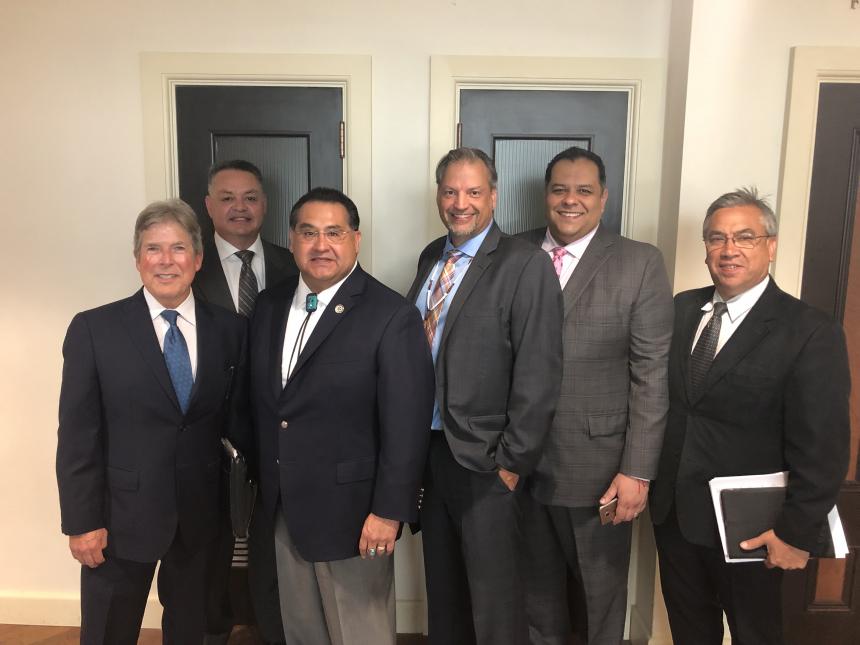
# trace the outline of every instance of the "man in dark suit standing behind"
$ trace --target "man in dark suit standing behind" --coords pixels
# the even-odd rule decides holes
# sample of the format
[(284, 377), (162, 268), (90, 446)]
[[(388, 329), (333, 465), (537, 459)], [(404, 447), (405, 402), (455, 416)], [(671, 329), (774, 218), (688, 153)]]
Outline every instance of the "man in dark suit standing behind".
[(345, 194), (331, 188), (315, 188), (297, 201), (290, 214), (290, 237), (300, 275), (260, 294), (252, 325), (252, 398), (258, 443), (263, 512), (272, 520), (286, 642), (291, 645), (395, 645), (393, 551), (402, 523), (417, 520), (419, 484), (426, 456), (433, 387), (432, 363), (417, 312), (411, 304), (363, 271), (357, 261), (361, 237), (357, 207)]
[[(529, 508), (526, 538), (530, 555), (528, 598), (533, 643), (568, 644), (570, 635), (565, 589), (565, 559), (581, 589), (572, 597), (584, 597), (588, 645), (616, 645), (622, 640), (625, 621), (632, 520), (644, 509), (650, 480), (656, 476), (668, 406), (667, 366), (673, 315), (672, 294), (661, 254), (655, 247), (610, 232), (600, 224), (608, 196), (604, 164), (598, 154), (573, 146), (556, 155), (547, 166), (545, 177), (546, 226), (521, 235), (540, 247), (551, 256), (562, 287), (565, 311), (564, 362), (560, 399), (541, 459), (529, 482), (529, 491), (537, 503)], [(602, 526), (597, 507), (617, 498), (617, 512), (612, 523)]]
[[(723, 642), (723, 611), (727, 615), (733, 643), (782, 644), (781, 593), (782, 569), (804, 569), (846, 473), (850, 437), (848, 400), (850, 382), (843, 329), (826, 315), (780, 290), (767, 272), (777, 248), (777, 222), (771, 207), (752, 190), (742, 189), (722, 196), (709, 206), (703, 225), (706, 262), (715, 286), (678, 293), (669, 369), (670, 407), (663, 454), (651, 493), (651, 510), (659, 556), (662, 586), (674, 642), (678, 645), (715, 645)], [(786, 500), (773, 528), (757, 536), (751, 535), (740, 546), (748, 550), (766, 545), (767, 559), (762, 563), (726, 563), (722, 552), (708, 481), (717, 476), (764, 474), (788, 470)]]
[[(214, 164), (208, 172), (208, 191), (205, 204), (214, 228), (213, 237), (204, 241), (203, 263), (193, 283), (194, 294), (199, 298), (250, 318), (259, 290), (277, 285), (298, 272), (292, 254), (288, 250), (263, 240), (260, 235), (267, 209), (267, 201), (260, 170), (253, 164), (244, 160), (231, 160)], [(248, 536), (248, 580), (250, 593), (258, 628), (265, 643), (277, 644), (283, 642), (282, 625), (272, 537), (273, 530), (263, 513), (254, 513)], [(227, 509), (217, 541), (211, 544), (207, 576), (207, 628), (206, 645), (222, 645), (227, 643), (234, 621), (231, 609), (229, 588), (234, 542)]]
[(63, 532), (68, 535), (72, 554), (81, 564), (82, 644), (131, 645), (136, 644), (155, 566), (160, 561), (157, 592), (164, 608), (162, 627), (165, 643), (201, 643), (204, 636), (204, 600), (205, 546), (216, 535), (222, 503), (221, 436), (228, 436), (240, 449), (247, 450), (246, 323), (241, 317), (193, 298), (191, 283), (203, 257), (200, 229), (192, 209), (179, 199), (150, 204), (136, 219), (133, 251), (144, 288), (126, 299), (78, 314), (70, 324), (63, 347), (64, 361), (56, 463)]
[(426, 577), (430, 643), (440, 644), (520, 645), (528, 641), (522, 566), (521, 482), (536, 465), (555, 409), (561, 375), (561, 293), (548, 256), (530, 244), (504, 235), (493, 222), (497, 176), (492, 160), (481, 150), (458, 147), (444, 156), (436, 168), (437, 201), (440, 217), (450, 233), (426, 246), (419, 259), (417, 275), (407, 297), (424, 317), (424, 329), (435, 359), (436, 395), (421, 517)]

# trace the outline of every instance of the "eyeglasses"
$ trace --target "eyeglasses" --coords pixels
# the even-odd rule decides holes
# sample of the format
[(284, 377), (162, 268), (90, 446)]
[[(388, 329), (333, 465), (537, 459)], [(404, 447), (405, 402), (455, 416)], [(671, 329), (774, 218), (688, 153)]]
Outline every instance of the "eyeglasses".
[(774, 237), (773, 235), (756, 235), (752, 232), (742, 232), (732, 235), (727, 235), (720, 233), (712, 233), (703, 238), (706, 246), (710, 250), (724, 247), (731, 240), (737, 248), (749, 249), (754, 248), (757, 244), (759, 239)]
[(348, 229), (332, 228), (323, 231), (315, 230), (300, 230), (295, 232), (300, 242), (310, 244), (315, 242), (320, 235), (328, 242), (335, 244), (339, 244), (343, 243), (349, 234), (354, 231)]

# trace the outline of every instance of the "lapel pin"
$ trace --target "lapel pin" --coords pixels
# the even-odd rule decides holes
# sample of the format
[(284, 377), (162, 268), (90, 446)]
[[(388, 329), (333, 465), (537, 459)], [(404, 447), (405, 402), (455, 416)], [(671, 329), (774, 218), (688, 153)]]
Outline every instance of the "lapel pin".
[(344, 312), (345, 308), (342, 304), (338, 304), (335, 308), (335, 312), (338, 314), (340, 314)]

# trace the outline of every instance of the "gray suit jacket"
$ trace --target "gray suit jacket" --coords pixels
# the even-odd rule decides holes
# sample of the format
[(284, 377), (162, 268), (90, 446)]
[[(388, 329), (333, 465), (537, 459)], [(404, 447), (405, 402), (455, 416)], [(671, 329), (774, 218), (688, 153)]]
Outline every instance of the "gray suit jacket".
[[(463, 278), (449, 308), (436, 362), (436, 399), (439, 403), (448, 443), (458, 463), (473, 471), (492, 472), (499, 466), (521, 475), (528, 475), (537, 463), (552, 417), (558, 395), (561, 372), (561, 346), (562, 302), (557, 279), (548, 256), (522, 241), (506, 236), (493, 224), (489, 232)], [(428, 245), (419, 258), (417, 275), (407, 297), (412, 304), (426, 286), (433, 266), (440, 259), (446, 238), (442, 237)]]
[[(667, 367), (673, 320), (673, 299), (661, 254), (655, 247), (619, 236), (600, 226), (563, 291), (565, 319), (563, 337), (564, 360), (561, 392), (553, 424), (531, 483), (532, 494), (540, 503), (571, 507), (595, 506), (617, 473), (652, 480), (656, 475), (668, 410)], [(542, 228), (523, 233), (522, 237), (540, 246), (547, 229)]]
[[(232, 298), (213, 238), (211, 236), (204, 241), (204, 253), (202, 265), (196, 276), (192, 286), (196, 297), (208, 302), (222, 307), (230, 311), (236, 312), (236, 308)], [(275, 286), (292, 276), (298, 273), (291, 251), (263, 240), (266, 285), (266, 289)]]

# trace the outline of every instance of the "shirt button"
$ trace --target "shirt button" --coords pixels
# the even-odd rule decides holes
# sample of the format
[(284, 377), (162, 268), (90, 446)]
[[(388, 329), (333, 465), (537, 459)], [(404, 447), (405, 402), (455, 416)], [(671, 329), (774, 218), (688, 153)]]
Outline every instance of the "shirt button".
[(276, 464), (279, 465), (279, 459), (276, 458)]
[(287, 429), (288, 425), (288, 423), (286, 420), (282, 420), (280, 424), (280, 427), (283, 429)]

